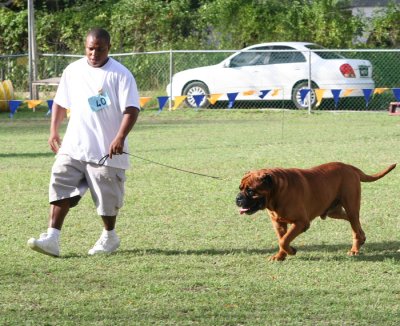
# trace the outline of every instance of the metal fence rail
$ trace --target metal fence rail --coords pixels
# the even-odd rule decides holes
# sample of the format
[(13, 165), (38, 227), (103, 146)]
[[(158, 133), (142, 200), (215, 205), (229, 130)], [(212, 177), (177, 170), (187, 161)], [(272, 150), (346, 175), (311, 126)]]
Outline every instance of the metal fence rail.
[[(141, 96), (150, 98), (149, 106), (154, 107), (158, 106), (157, 98), (167, 96), (166, 88), (174, 73), (192, 68), (217, 64), (236, 51), (231, 50), (205, 51), (171, 51), (136, 53), (110, 54), (117, 60), (126, 66), (135, 76)], [(343, 49), (339, 50), (318, 50), (325, 53), (334, 52), (340, 54), (347, 58), (352, 58), (369, 60), (372, 64), (375, 87), (371, 92), (371, 96), (367, 100), (366, 96), (353, 97), (340, 95), (340, 99), (336, 101), (332, 98), (324, 98), (314, 110), (387, 110), (391, 102), (397, 102), (396, 91), (400, 86), (400, 50), (358, 50)], [(28, 55), (0, 55), (0, 81), (8, 79), (12, 81), (14, 88), (17, 92), (28, 92), (29, 84)], [(38, 75), (41, 79), (53, 78), (60, 76), (67, 65), (82, 56), (76, 55), (52, 54), (43, 54), (39, 56)], [(282, 95), (278, 93), (275, 98), (269, 97), (259, 101), (236, 101), (229, 107), (236, 108), (280, 108), (297, 109), (291, 101), (284, 100)], [(228, 108), (229, 99), (221, 102), (217, 102), (212, 108)], [(180, 106), (186, 106), (185, 101)], [(314, 69), (311, 64), (310, 69)]]

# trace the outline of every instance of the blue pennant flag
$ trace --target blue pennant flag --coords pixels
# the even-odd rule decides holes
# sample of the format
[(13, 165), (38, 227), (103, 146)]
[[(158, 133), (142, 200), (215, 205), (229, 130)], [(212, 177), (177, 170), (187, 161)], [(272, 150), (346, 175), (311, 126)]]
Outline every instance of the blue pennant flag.
[(47, 102), (49, 109), (47, 113), (46, 112), (47, 117), (49, 115), (51, 115), (52, 110), (53, 100), (47, 100)]
[(259, 96), (261, 99), (264, 99), (265, 95), (266, 97), (267, 95), (271, 90), (261, 90)]
[(227, 93), (227, 94), (229, 101), (228, 108), (232, 108), (234, 105), (234, 101), (235, 103), (236, 98), (238, 95), (238, 93)]
[(342, 89), (332, 89), (331, 91), (334, 99), (335, 105), (335, 107), (336, 109), (339, 101), (339, 98), (341, 90)]
[(372, 93), (373, 89), (363, 89), (363, 92), (366, 103), (366, 107), (368, 107), (369, 103)]
[(400, 88), (393, 88), (392, 90), (395, 97), (397, 101), (400, 101)]
[(193, 97), (195, 101), (197, 107), (199, 107), (201, 103), (205, 97), (205, 95), (193, 95)]
[(9, 100), (9, 105), (10, 113), (9, 117), (12, 118), (13, 118), (14, 115), (18, 107), (20, 106), (21, 102), (22, 101), (16, 100), (11, 100), (10, 102)]
[(162, 111), (166, 103), (169, 99), (169, 97), (167, 96), (159, 96), (161, 97), (157, 97), (159, 105), (159, 111)]
[(301, 89), (300, 92), (301, 101), (304, 105), (304, 101), (306, 97), (310, 91), (310, 89)]

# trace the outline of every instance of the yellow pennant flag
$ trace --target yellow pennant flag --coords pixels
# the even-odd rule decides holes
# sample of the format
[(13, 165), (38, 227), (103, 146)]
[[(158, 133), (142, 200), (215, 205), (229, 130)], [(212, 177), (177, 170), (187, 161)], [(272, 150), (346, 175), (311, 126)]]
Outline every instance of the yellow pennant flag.
[(389, 89), (387, 88), (375, 88), (374, 93), (375, 94), (381, 94), (385, 92), (385, 91)]
[(325, 89), (315, 89), (316, 99), (317, 97), (317, 102), (316, 106), (319, 106), (321, 104), (323, 97), (323, 95), (325, 91)]
[(271, 94), (271, 96), (277, 96), (279, 92), (280, 89), (274, 89)]
[(211, 94), (208, 99), (210, 103), (210, 104), (214, 105), (223, 94)]
[(68, 119), (69, 119), (71, 114), (71, 110), (70, 109), (66, 109), (66, 114)]
[(254, 90), (247, 90), (249, 91), (245, 91), (244, 90), (243, 95), (248, 96), (253, 95), (257, 92)]
[(140, 107), (144, 107), (151, 99), (151, 97), (140, 97), (139, 101), (140, 103)]
[(37, 106), (43, 102), (42, 100), (28, 100), (24, 101), (28, 104), (28, 108), (35, 110), (36, 106)]
[(355, 90), (353, 89), (345, 89), (343, 93), (343, 97), (347, 97), (348, 96)]
[(174, 99), (174, 105), (172, 109), (172, 110), (176, 110), (179, 106), (187, 97), (186, 95), (182, 96), (175, 96)]

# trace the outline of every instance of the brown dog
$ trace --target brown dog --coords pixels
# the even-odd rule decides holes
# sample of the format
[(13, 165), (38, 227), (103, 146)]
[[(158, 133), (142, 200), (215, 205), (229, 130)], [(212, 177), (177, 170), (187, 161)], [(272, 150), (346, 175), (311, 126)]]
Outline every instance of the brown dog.
[[(332, 162), (309, 169), (300, 169), (296, 168), (286, 169), (281, 168), (263, 169), (249, 172), (241, 179), (240, 192), (237, 196), (236, 201), (237, 206), (241, 207), (240, 213), (252, 214), (260, 210), (267, 209), (279, 240), (279, 252), (270, 259), (284, 261), (287, 255), (296, 255), (296, 250), (289, 245), (297, 236), (308, 229), (312, 220), (318, 216), (324, 219), (328, 216), (332, 218), (348, 220), (351, 224), (353, 236), (353, 245), (348, 255), (357, 255), (361, 246), (366, 242), (366, 237), (360, 223), (359, 216), (361, 196), (361, 182), (372, 182), (381, 178), (395, 168), (396, 164), (391, 165), (384, 170), (373, 175), (367, 175), (357, 168), (353, 166), (338, 162)], [(292, 225), (288, 231), (288, 223)]]

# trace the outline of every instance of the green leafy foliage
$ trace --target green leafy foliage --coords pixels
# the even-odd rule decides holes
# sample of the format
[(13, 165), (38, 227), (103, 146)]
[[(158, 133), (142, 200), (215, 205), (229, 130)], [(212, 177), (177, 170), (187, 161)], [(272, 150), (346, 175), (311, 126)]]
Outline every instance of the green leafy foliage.
[(28, 15), (26, 9), (18, 12), (14, 12), (6, 8), (0, 8), (0, 54), (13, 54), (25, 52), (27, 51), (28, 44), (27, 19)]
[[(36, 32), (39, 52), (66, 53), (83, 53), (83, 40), (88, 30), (93, 27), (104, 27), (110, 31), (113, 41), (113, 52), (133, 52), (176, 49), (238, 49), (244, 46), (267, 41), (313, 41), (331, 48), (358, 46), (352, 42), (366, 29), (366, 23), (360, 16), (352, 16), (348, 6), (351, 1), (323, 0), (177, 0), (170, 1), (160, 0), (145, 0), (95, 0), (62, 0), (57, 1), (35, 1)], [(6, 54), (27, 52), (27, 10), (25, 1), (14, 1), (12, 8), (0, 8), (0, 52)], [(399, 24), (400, 8), (392, 3), (388, 8), (376, 14), (374, 18), (370, 45), (395, 46), (399, 43)]]
[(382, 10), (377, 13), (372, 21), (372, 31), (368, 40), (368, 44), (373, 47), (396, 48), (400, 47), (400, 5), (396, 5), (394, 2), (390, 2), (387, 8)]
[(203, 14), (212, 24), (214, 38), (218, 35), (221, 48), (227, 48), (233, 45), (238, 48), (255, 43), (273, 41), (312, 41), (330, 47), (346, 47), (350, 45), (354, 37), (358, 35), (363, 22), (357, 17), (351, 16), (351, 11), (343, 10), (343, 6), (346, 2), (341, 2), (330, 0), (317, 0), (313, 1), (301, 0), (290, 1), (284, 0), (261, 1), (257, 0), (249, 1), (217, 0), (211, 2), (202, 8)]

